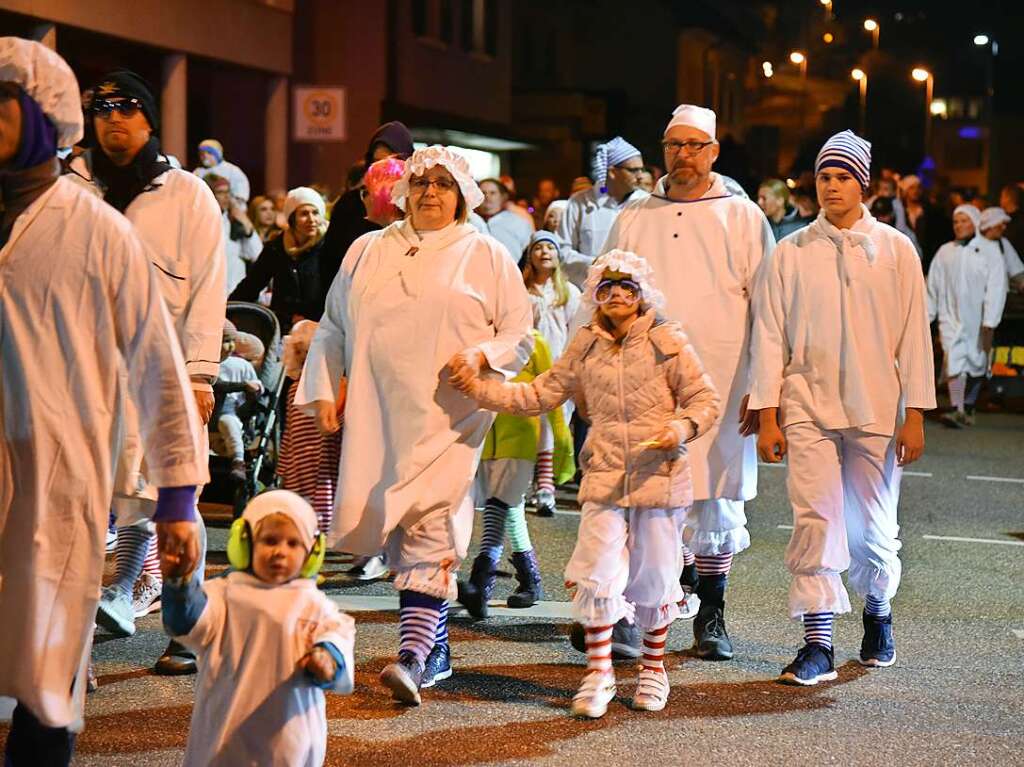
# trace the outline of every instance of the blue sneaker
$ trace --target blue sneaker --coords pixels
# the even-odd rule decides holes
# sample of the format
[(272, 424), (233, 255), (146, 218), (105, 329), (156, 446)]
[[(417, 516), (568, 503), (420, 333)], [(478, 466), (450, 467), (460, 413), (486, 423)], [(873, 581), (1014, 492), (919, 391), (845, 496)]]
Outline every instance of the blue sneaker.
[(838, 677), (834, 665), (834, 657), (833, 650), (817, 643), (807, 643), (798, 652), (794, 661), (785, 667), (778, 679), (780, 683), (807, 686), (815, 685), (822, 681), (834, 680)]
[(879, 667), (889, 667), (895, 663), (895, 647), (892, 626), (892, 614), (881, 618), (863, 613), (864, 634), (861, 645), (859, 662), (864, 666)]
[(450, 644), (446, 643), (436, 643), (426, 659), (420, 685), (421, 689), (429, 688), (442, 681), (451, 677), (453, 673), (450, 658)]

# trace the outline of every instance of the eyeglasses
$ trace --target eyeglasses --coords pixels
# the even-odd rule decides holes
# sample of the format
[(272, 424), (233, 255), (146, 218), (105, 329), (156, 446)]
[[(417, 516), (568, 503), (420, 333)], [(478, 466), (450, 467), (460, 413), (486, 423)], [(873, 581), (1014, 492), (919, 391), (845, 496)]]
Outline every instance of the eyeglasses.
[(666, 140), (662, 142), (663, 149), (668, 153), (677, 154), (683, 149), (687, 155), (694, 156), (700, 153), (705, 148), (717, 142), (714, 140), (704, 142), (693, 140), (684, 141), (682, 142), (674, 140)]
[(451, 179), (443, 177), (432, 178), (420, 177), (415, 177), (410, 180), (409, 185), (411, 190), (421, 194), (426, 192), (431, 185), (434, 185), (439, 192), (448, 192), (456, 188), (456, 182)]
[(629, 167), (620, 165), (618, 166), (612, 166), (619, 170), (628, 172), (634, 175), (638, 175), (642, 173), (646, 170), (643, 166), (637, 167)]
[(135, 98), (129, 98), (116, 101), (102, 99), (94, 101), (91, 108), (92, 113), (102, 119), (110, 119), (112, 111), (117, 111), (122, 117), (131, 118), (140, 112), (142, 108), (141, 102)]
[(631, 304), (636, 303), (640, 298), (641, 288), (639, 284), (632, 280), (628, 279), (606, 279), (599, 282), (594, 291), (594, 300), (599, 304), (604, 304), (610, 301), (612, 294), (612, 288), (618, 286), (625, 295), (625, 300)]

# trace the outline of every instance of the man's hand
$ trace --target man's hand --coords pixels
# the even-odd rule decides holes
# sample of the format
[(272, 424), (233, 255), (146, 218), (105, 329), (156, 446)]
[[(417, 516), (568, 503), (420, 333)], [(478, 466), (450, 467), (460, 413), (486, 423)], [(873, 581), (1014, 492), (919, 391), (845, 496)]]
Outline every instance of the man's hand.
[(337, 665), (330, 653), (322, 647), (316, 646), (300, 660), (300, 666), (316, 680), (323, 683), (332, 682), (337, 671)]
[(994, 337), (994, 328), (982, 326), (979, 341), (982, 349), (985, 353), (989, 353), (992, 350)]
[(174, 522), (156, 522), (156, 529), (161, 573), (164, 579), (184, 577), (192, 572), (196, 567), (202, 554), (199, 547), (200, 540), (198, 526), (196, 522), (176, 521)]
[(316, 408), (316, 413), (315, 417), (317, 428), (322, 436), (327, 436), (336, 433), (341, 427), (340, 420), (334, 403), (323, 400), (318, 400), (314, 403)]
[(761, 460), (767, 463), (777, 463), (782, 461), (787, 451), (787, 441), (778, 424), (777, 417), (777, 408), (767, 408), (759, 411), (759, 421), (757, 445), (758, 454)]
[(749, 395), (745, 395), (741, 402), (739, 416), (740, 427), (738, 432), (745, 437), (758, 433), (759, 419), (759, 411), (755, 410), (748, 410)]
[(203, 424), (208, 424), (213, 412), (215, 399), (213, 392), (198, 390), (194, 390), (194, 395), (198, 412)]
[(481, 370), (486, 363), (486, 358), (480, 350), (470, 349), (456, 354), (448, 361), (447, 366), (451, 372), (448, 383), (465, 394), (471, 394), (473, 385)]
[(906, 421), (900, 429), (896, 439), (895, 450), (897, 461), (900, 466), (906, 466), (918, 460), (923, 455), (925, 443), (924, 436), (923, 414), (919, 409), (906, 408)]

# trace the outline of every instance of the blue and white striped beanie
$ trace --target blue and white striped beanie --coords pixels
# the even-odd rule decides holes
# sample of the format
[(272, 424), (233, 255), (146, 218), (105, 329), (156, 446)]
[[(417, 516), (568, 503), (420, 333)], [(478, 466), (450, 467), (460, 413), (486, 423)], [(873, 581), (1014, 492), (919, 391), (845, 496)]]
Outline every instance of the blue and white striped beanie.
[(641, 156), (641, 152), (624, 139), (617, 136), (604, 144), (598, 145), (595, 151), (592, 166), (592, 173), (594, 182), (603, 194), (607, 191), (606, 181), (608, 168), (616, 166), (632, 158)]
[(844, 130), (828, 139), (820, 150), (815, 162), (815, 176), (824, 167), (838, 167), (849, 171), (859, 182), (865, 190), (870, 184), (871, 143), (848, 130)]

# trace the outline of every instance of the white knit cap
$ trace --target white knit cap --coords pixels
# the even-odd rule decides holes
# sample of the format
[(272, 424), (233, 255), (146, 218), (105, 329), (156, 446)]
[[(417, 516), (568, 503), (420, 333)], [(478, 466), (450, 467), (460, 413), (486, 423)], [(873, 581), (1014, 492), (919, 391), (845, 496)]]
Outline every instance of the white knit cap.
[(465, 157), (450, 148), (440, 145), (433, 145), (416, 150), (406, 162), (405, 172), (402, 178), (395, 183), (392, 189), (392, 201), (399, 209), (406, 210), (406, 199), (409, 193), (409, 181), (412, 176), (420, 176), (433, 167), (439, 165), (448, 170), (457, 184), (465, 202), (467, 210), (474, 210), (483, 202), (484, 196), (474, 179), (468, 162)]
[(311, 549), (319, 531), (316, 515), (311, 505), (304, 499), (292, 491), (284, 490), (272, 490), (259, 495), (249, 502), (241, 517), (246, 520), (254, 535), (260, 522), (265, 518), (273, 514), (281, 514), (289, 518), (294, 524), (307, 551)]
[(694, 105), (681, 104), (674, 111), (672, 117), (665, 130), (666, 135), (671, 128), (678, 126), (689, 126), (704, 132), (713, 140), (716, 136), (716, 125), (717, 119), (716, 114), (713, 110)]
[(953, 216), (959, 213), (967, 215), (973, 223), (976, 231), (977, 232), (981, 223), (981, 213), (976, 206), (969, 204), (961, 204), (954, 209)]
[(1012, 220), (1003, 208), (997, 206), (987, 208), (981, 212), (980, 221), (980, 228), (983, 231), (996, 226), (1002, 223), (1008, 223)]
[(316, 208), (321, 218), (326, 217), (326, 210), (325, 203), (322, 196), (314, 189), (307, 187), (298, 187), (289, 191), (283, 206), (283, 213), (286, 220), (290, 217), (293, 212), (299, 207), (303, 205), (311, 205)]
[(57, 147), (62, 148), (71, 147), (81, 139), (83, 134), (83, 115), (79, 86), (74, 74), (63, 58), (53, 51), (40, 43), (15, 37), (1, 37), (0, 42), (0, 82), (13, 82), (20, 86), (35, 102), (57, 129)]
[(289, 334), (283, 338), (283, 362), (286, 375), (296, 381), (300, 378), (308, 351), (314, 336), (318, 328), (318, 322), (305, 319), (293, 325)]
[(661, 309), (665, 304), (664, 295), (653, 285), (653, 270), (648, 262), (641, 256), (635, 253), (618, 249), (614, 249), (598, 257), (588, 269), (586, 281), (583, 286), (581, 301), (588, 311), (593, 312), (597, 307), (594, 297), (594, 293), (606, 270), (629, 275), (631, 279), (641, 286), (641, 300), (650, 307)]

